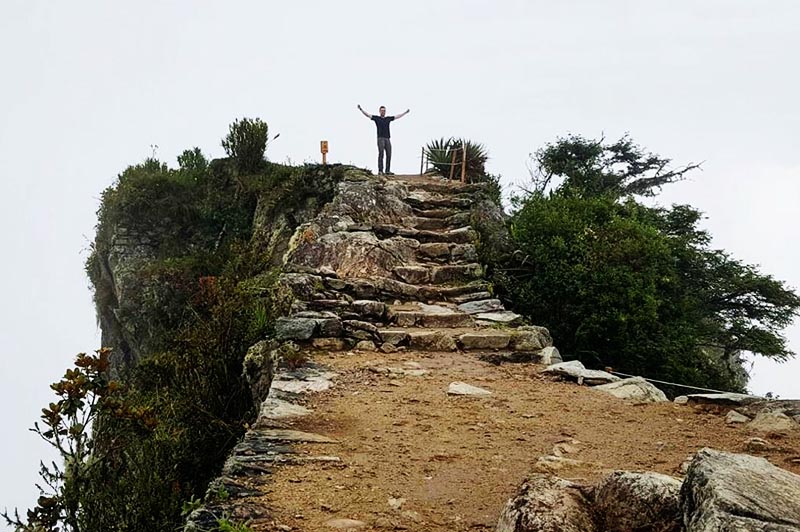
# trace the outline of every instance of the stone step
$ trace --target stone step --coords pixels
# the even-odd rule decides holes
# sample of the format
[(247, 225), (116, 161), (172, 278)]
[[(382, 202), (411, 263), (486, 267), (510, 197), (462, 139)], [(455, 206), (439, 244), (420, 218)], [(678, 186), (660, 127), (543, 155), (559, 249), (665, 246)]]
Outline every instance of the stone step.
[(418, 216), (412, 223), (412, 227), (419, 230), (446, 230), (466, 226), (470, 224), (470, 214), (467, 212), (462, 212), (443, 218)]
[(417, 179), (405, 178), (399, 180), (411, 190), (420, 190), (431, 193), (441, 194), (474, 193), (484, 191), (487, 187), (481, 183), (468, 184), (464, 184), (459, 181), (442, 178), (419, 178)]
[(413, 266), (402, 266), (394, 268), (393, 273), (402, 281), (414, 285), (422, 285), (431, 284), (433, 285), (476, 280), (482, 278), (483, 274), (483, 267), (478, 263), (470, 263), (466, 264), (447, 264), (432, 266), (417, 265)]
[(431, 328), (450, 328), (471, 327), (475, 325), (470, 315), (460, 313), (438, 314), (428, 314), (420, 312), (408, 311), (400, 311), (394, 314), (394, 323), (399, 326), (406, 327)]
[[(307, 310), (308, 303), (321, 289), (330, 296), (319, 300), (372, 300), (382, 302), (392, 302), (396, 300), (411, 301), (452, 301), (465, 302), (477, 294), (488, 292), (488, 283), (482, 280), (460, 283), (449, 286), (413, 285), (392, 278), (382, 277), (341, 279), (337, 277), (290, 273), (281, 276), (281, 284), (293, 294), (296, 299), (295, 305), (298, 310)], [(327, 303), (318, 304), (323, 306)]]
[(445, 208), (465, 210), (470, 208), (473, 202), (472, 197), (461, 195), (438, 195), (429, 194), (422, 195), (416, 196), (411, 195), (405, 198), (405, 202), (412, 207), (419, 209), (428, 209)]
[(445, 262), (456, 263), (461, 261), (476, 262), (478, 259), (477, 252), (474, 244), (432, 243), (423, 243), (417, 248), (416, 253), (417, 257), (424, 260), (433, 260)]
[(397, 326), (402, 327), (435, 328), (450, 328), (473, 327), (474, 323), (471, 317), (467, 314), (456, 312), (429, 312), (417, 310), (400, 310), (398, 311), (390, 311), (389, 316), (389, 321)]
[(390, 238), (398, 236), (411, 239), (415, 239), (421, 243), (452, 243), (463, 244), (472, 243), (477, 240), (478, 234), (469, 226), (464, 226), (456, 229), (436, 231), (432, 230), (421, 230), (394, 225), (385, 224), (373, 225), (373, 231), (379, 238), (384, 239)]
[(412, 207), (412, 211), (417, 217), (430, 218), (448, 218), (459, 215), (466, 214), (469, 212), (461, 209), (439, 208), (429, 209), (418, 209)]
[(461, 295), (452, 297), (448, 300), (457, 304), (461, 304), (469, 302), (487, 299), (492, 299), (492, 294), (487, 291), (475, 291), (477, 292), (468, 293)]
[(434, 328), (402, 327), (397, 326), (378, 329), (382, 341), (399, 347), (405, 346), (409, 349), (424, 351), (449, 351), (460, 349), (467, 351), (480, 351), (507, 350), (517, 353), (535, 353), (552, 346), (552, 340), (547, 330), (540, 327), (531, 326), (514, 329), (479, 328), (474, 327), (454, 328)]
[(424, 230), (418, 231), (416, 235), (412, 237), (422, 243), (446, 243), (469, 244), (474, 243), (478, 238), (478, 233), (469, 226), (465, 226), (460, 228), (444, 231), (430, 231)]

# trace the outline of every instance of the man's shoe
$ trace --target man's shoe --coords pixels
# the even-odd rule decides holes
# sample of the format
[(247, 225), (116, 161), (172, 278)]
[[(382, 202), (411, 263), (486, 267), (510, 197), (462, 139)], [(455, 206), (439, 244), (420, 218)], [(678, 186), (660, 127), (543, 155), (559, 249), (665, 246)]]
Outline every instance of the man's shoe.
[(395, 174), (393, 172), (387, 171), (385, 174), (385, 175), (390, 176), (394, 176)]

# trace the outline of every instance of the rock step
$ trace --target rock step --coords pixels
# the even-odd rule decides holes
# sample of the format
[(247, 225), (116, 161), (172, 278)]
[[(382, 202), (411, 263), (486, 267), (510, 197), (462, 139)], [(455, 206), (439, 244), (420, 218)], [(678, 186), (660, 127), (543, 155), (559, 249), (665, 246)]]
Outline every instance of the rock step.
[(455, 216), (466, 214), (470, 212), (460, 209), (439, 208), (429, 209), (420, 209), (412, 207), (412, 211), (417, 217), (428, 218), (449, 218)]
[(443, 230), (456, 228), (470, 225), (470, 214), (467, 212), (461, 212), (444, 218), (428, 217), (419, 216), (412, 222), (412, 227), (419, 230)]
[(438, 231), (430, 230), (421, 230), (393, 225), (382, 224), (373, 226), (373, 231), (379, 238), (384, 239), (398, 236), (411, 239), (415, 239), (421, 243), (446, 243), (467, 244), (472, 243), (477, 240), (478, 234), (469, 226), (465, 226), (455, 229)]
[(412, 266), (402, 266), (394, 268), (393, 273), (402, 281), (414, 285), (441, 284), (477, 280), (483, 277), (483, 267), (478, 263), (471, 263), (467, 264), (448, 264), (433, 266), (424, 266), (420, 265)]
[(454, 263), (461, 261), (477, 262), (478, 258), (477, 251), (473, 243), (464, 244), (444, 243), (422, 243), (416, 251), (417, 258), (424, 260), (431, 260), (444, 261)]
[(307, 304), (321, 289), (338, 295), (335, 299), (373, 300), (383, 302), (392, 302), (396, 300), (409, 301), (454, 301), (454, 298), (488, 291), (488, 283), (482, 280), (478, 280), (449, 286), (417, 285), (410, 284), (394, 279), (383, 277), (341, 279), (336, 277), (305, 273), (283, 274), (281, 282), (297, 299), (298, 307)]
[(411, 349), (423, 351), (452, 351), (458, 349), (473, 351), (502, 350), (509, 350), (522, 353), (536, 353), (552, 345), (552, 339), (547, 329), (541, 327), (529, 326), (516, 329), (509, 329), (447, 328), (435, 328), (425, 329), (405, 327), (389, 327), (379, 329), (379, 335), (382, 341), (397, 346), (406, 346)]
[(474, 320), (467, 314), (458, 312), (436, 313), (428, 313), (420, 311), (406, 310), (400, 311), (392, 311), (389, 315), (389, 321), (400, 327), (437, 328), (453, 328), (474, 327)]
[(445, 208), (466, 210), (470, 208), (473, 202), (472, 198), (466, 195), (451, 195), (447, 196), (425, 195), (421, 195), (417, 196), (411, 195), (405, 198), (405, 202), (412, 207), (419, 209), (428, 209)]
[(488, 299), (492, 299), (492, 294), (487, 291), (475, 291), (477, 292), (468, 293), (450, 298), (451, 302), (458, 304)]
[(420, 190), (431, 193), (442, 194), (467, 193), (475, 193), (485, 191), (487, 187), (483, 184), (478, 183), (470, 184), (464, 184), (459, 181), (442, 178), (429, 178), (425, 180), (400, 179), (403, 184), (407, 186), (409, 190)]

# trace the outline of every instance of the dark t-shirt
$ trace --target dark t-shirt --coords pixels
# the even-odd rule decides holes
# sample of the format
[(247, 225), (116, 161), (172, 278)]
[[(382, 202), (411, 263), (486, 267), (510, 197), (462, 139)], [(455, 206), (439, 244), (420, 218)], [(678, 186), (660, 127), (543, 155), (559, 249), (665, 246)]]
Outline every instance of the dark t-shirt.
[(372, 115), (371, 118), (376, 124), (377, 130), (377, 138), (390, 138), (390, 122), (396, 118), (393, 116), (388, 116), (382, 117), (378, 115)]

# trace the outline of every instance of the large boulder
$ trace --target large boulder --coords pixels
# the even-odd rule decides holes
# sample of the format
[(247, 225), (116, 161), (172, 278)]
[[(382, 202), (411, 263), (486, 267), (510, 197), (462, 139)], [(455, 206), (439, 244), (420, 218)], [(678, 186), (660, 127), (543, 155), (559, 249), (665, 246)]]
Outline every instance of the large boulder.
[(509, 500), (502, 512), (495, 530), (497, 532), (591, 532), (595, 530), (589, 501), (579, 485), (563, 479), (541, 475), (537, 475), (526, 480), (514, 497)]
[(605, 532), (628, 532), (632, 531), (663, 532), (678, 532), (682, 530), (679, 500), (681, 481), (672, 477), (656, 473), (640, 473), (625, 471), (616, 471), (603, 479), (595, 488), (593, 493), (594, 511), (599, 529)]
[(669, 400), (662, 391), (641, 377), (634, 377), (607, 384), (597, 386), (593, 389), (599, 390), (624, 400), (637, 404), (657, 402), (666, 402)]
[(747, 531), (780, 532), (797, 532), (800, 528), (800, 476), (774, 466), (765, 459), (748, 455), (727, 453), (704, 448), (696, 454), (689, 467), (681, 492), (681, 506), (686, 532)]

